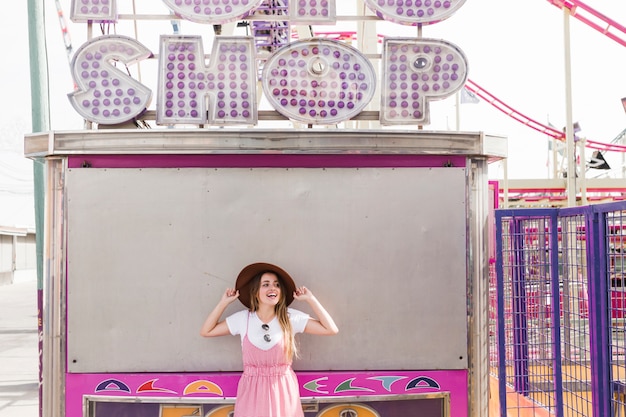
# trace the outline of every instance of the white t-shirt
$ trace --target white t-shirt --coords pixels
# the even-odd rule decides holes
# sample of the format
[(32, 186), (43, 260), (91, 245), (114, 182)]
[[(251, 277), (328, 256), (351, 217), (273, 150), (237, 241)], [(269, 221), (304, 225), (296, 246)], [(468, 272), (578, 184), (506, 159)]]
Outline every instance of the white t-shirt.
[[(265, 331), (262, 327), (263, 323), (258, 317), (255, 312), (250, 312), (247, 310), (242, 310), (227, 317), (226, 320), (229, 330), (232, 335), (240, 335), (243, 344), (243, 339), (246, 334), (246, 327), (248, 330), (248, 338), (253, 345), (263, 350), (268, 350), (283, 338), (283, 333), (279, 322), (276, 316), (269, 324), (269, 330)], [(294, 309), (288, 308), (289, 317), (294, 334), (303, 332), (310, 317), (308, 314)], [(270, 335), (271, 341), (267, 342), (264, 338), (266, 334)]]

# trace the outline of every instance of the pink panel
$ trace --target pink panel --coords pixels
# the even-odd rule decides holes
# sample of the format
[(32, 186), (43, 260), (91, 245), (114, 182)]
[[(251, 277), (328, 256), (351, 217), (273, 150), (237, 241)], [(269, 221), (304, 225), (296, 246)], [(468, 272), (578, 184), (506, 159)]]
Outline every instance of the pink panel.
[[(187, 399), (192, 398), (235, 398), (239, 373), (176, 374), (172, 373), (164, 374), (66, 374), (66, 417), (82, 417), (83, 396), (117, 397), (121, 399), (128, 397), (150, 402), (175, 398)], [(339, 373), (327, 372), (303, 372), (298, 374), (302, 398), (315, 397), (320, 399), (338, 397), (399, 396), (413, 394), (450, 393), (451, 415), (461, 417), (467, 416), (468, 375), (466, 370), (450, 371), (391, 371)]]

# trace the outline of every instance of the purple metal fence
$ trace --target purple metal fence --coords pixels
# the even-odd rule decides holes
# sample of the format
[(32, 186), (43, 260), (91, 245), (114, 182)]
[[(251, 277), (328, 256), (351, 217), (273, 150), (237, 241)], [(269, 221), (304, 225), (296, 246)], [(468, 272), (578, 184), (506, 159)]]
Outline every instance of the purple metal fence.
[(614, 209), (613, 205), (608, 204), (603, 206), (605, 210), (600, 222), (603, 238), (598, 250), (604, 262), (599, 265), (600, 274), (603, 278), (600, 282), (598, 294), (592, 294), (593, 298), (597, 299), (599, 312), (596, 322), (598, 339), (607, 340), (608, 348), (602, 347), (598, 355), (605, 355), (604, 362), (607, 366), (599, 369), (601, 376), (607, 375), (603, 388), (609, 393), (611, 415), (622, 417), (626, 416), (626, 368), (625, 361), (626, 347), (625, 343), (626, 295), (624, 253), (626, 249), (626, 206), (619, 204)]
[(492, 373), (498, 380), (500, 416), (556, 416), (561, 417), (626, 416), (626, 367), (625, 363), (626, 281), (624, 274), (626, 244), (626, 202), (562, 209), (555, 208), (496, 210), (496, 263), (491, 276), (490, 351)]

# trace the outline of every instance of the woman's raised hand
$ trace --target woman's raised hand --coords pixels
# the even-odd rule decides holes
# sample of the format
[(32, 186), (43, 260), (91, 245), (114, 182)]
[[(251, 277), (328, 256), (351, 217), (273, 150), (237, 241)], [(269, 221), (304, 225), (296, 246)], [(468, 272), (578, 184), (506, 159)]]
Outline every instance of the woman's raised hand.
[(205, 337), (222, 336), (226, 335), (230, 333), (228, 326), (225, 320), (220, 322), (219, 319), (230, 303), (236, 300), (239, 296), (238, 290), (228, 288), (222, 295), (220, 300), (209, 315), (207, 317), (200, 331), (200, 335)]
[(295, 291), (294, 292), (294, 298), (299, 301), (306, 301), (314, 297), (312, 293), (309, 289), (304, 286), (300, 286), (302, 287), (297, 287)]
[(221, 301), (226, 303), (229, 304), (238, 299), (239, 295), (239, 291), (232, 288), (228, 288), (224, 293), (221, 298)]

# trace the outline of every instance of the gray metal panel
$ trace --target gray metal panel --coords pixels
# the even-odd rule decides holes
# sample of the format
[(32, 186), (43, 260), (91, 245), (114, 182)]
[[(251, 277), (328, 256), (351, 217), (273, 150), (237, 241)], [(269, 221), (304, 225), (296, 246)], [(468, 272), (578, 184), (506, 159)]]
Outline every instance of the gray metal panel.
[[(299, 285), (309, 286), (338, 322), (341, 334), (331, 337), (300, 336), (301, 358), (293, 365), (298, 370), (409, 369), (467, 369), (466, 232), (466, 172), (464, 168), (224, 169), (71, 169), (67, 171), (68, 223), (68, 366), (71, 372), (203, 371), (232, 371), (242, 369), (238, 337), (204, 339), (199, 336), (200, 325), (226, 288), (232, 285), (241, 267), (255, 261), (277, 262), (293, 275)], [(291, 306), (308, 312), (307, 305), (296, 302)], [(242, 308), (235, 302), (226, 313)]]

